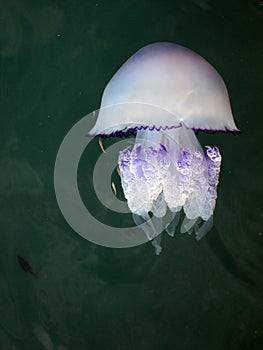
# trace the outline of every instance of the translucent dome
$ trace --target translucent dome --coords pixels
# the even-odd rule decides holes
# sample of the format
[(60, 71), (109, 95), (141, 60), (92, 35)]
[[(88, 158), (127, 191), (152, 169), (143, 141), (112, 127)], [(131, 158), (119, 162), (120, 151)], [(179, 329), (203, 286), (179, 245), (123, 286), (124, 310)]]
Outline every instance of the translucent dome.
[(143, 126), (152, 129), (166, 129), (179, 127), (183, 124), (188, 128), (198, 130), (229, 131), (235, 133), (239, 132), (233, 118), (228, 93), (224, 81), (214, 68), (202, 57), (189, 49), (173, 43), (160, 42), (148, 45), (139, 50), (125, 62), (108, 83), (103, 94), (97, 122), (89, 133), (90, 135), (113, 134), (117, 131), (133, 128), (137, 129)]

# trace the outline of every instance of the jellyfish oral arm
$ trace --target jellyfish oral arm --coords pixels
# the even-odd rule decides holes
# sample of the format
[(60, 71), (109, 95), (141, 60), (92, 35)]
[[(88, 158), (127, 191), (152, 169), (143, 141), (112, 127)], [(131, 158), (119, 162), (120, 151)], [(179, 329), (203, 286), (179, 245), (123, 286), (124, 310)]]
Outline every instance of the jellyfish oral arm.
[[(158, 230), (150, 222), (149, 212), (156, 218), (163, 218), (168, 210), (174, 213), (179, 213), (183, 208), (185, 219), (181, 228), (181, 232), (189, 232), (194, 228), (198, 240), (211, 228), (212, 217), (216, 202), (221, 160), (221, 154), (216, 146), (207, 146), (204, 153), (193, 131), (183, 127), (168, 131), (140, 131), (137, 136), (134, 149), (128, 148), (120, 152), (118, 161), (120, 170), (122, 187), (130, 209), (134, 216), (136, 224), (145, 222), (143, 228), (149, 240), (158, 237)], [(210, 223), (199, 226), (198, 218)], [(173, 235), (170, 225), (168, 234)]]

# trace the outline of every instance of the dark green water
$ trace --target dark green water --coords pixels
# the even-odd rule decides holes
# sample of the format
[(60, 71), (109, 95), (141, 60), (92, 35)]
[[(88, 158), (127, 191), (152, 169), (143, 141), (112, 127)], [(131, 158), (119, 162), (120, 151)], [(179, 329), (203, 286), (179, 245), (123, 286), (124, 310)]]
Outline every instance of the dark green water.
[[(146, 349), (258, 350), (263, 348), (263, 311), (262, 242), (263, 238), (262, 181), (263, 34), (263, 7), (255, 1), (214, 1), (210, 0), (162, 1), (99, 1), (2, 1), (0, 3), (0, 109), (1, 113), (0, 168), (0, 350)], [(129, 249), (111, 249), (95, 245), (77, 235), (65, 221), (58, 207), (54, 191), (53, 176), (56, 155), (61, 142), (68, 131), (80, 118), (99, 107), (102, 91), (113, 74), (128, 57), (144, 45), (158, 41), (169, 41), (189, 47), (200, 54), (213, 64), (227, 83), (236, 123), (243, 132), (240, 136), (218, 134), (198, 136), (202, 144), (216, 144), (224, 155), (214, 225), (210, 233), (198, 243), (192, 236), (178, 234), (173, 238), (165, 236), (163, 240), (163, 253), (157, 258), (150, 243)], [(17, 262), (17, 255), (25, 256), (39, 278), (33, 279), (21, 269)], [(85, 159), (92, 160), (101, 152), (95, 142), (92, 151)], [(87, 184), (91, 183), (91, 174), (87, 173)], [(95, 210), (103, 211), (95, 201)]]

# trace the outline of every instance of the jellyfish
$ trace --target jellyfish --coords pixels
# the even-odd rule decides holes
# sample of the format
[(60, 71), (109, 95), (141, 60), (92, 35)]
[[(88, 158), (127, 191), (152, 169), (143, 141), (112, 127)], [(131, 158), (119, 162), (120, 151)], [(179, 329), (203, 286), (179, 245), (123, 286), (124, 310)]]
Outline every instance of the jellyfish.
[(168, 211), (172, 218), (165, 228), (167, 233), (173, 236), (178, 225), (181, 221), (181, 232), (195, 233), (197, 240), (201, 239), (213, 226), (213, 215), (216, 203), (221, 161), (220, 150), (214, 145), (207, 146), (203, 150), (196, 136), (196, 131), (240, 133), (233, 118), (227, 89), (223, 80), (216, 70), (202, 57), (188, 48), (170, 42), (157, 42), (143, 47), (129, 58), (113, 76), (104, 90), (97, 121), (89, 134), (104, 137), (125, 137), (136, 134), (134, 146), (126, 148), (119, 153), (118, 163), (123, 191), (135, 223), (141, 227), (154, 246), (157, 256), (161, 251), (161, 243), (162, 221)]

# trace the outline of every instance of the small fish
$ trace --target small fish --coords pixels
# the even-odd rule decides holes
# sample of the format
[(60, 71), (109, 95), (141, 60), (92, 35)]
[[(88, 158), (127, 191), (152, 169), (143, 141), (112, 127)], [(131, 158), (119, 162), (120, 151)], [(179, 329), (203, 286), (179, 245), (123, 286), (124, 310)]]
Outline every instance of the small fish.
[(99, 145), (103, 153), (107, 153), (106, 152), (103, 145), (102, 139), (100, 137), (99, 141)]
[(115, 196), (117, 195), (117, 192), (116, 187), (114, 182), (112, 182), (112, 185), (111, 183), (113, 191)]
[(26, 260), (20, 256), (18, 254), (17, 259), (19, 264), (24, 271), (29, 273), (36, 278), (37, 276), (33, 271), (31, 266), (30, 265), (27, 260)]
[(117, 172), (120, 177), (121, 177), (120, 169), (118, 165), (117, 167)]

